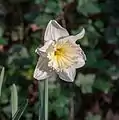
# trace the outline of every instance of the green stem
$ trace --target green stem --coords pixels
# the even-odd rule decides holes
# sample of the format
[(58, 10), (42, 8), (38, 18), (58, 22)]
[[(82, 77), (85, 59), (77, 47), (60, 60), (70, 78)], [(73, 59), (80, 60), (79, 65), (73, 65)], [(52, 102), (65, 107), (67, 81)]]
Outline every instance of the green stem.
[(44, 120), (48, 120), (48, 80), (47, 78), (44, 82)]
[(39, 107), (39, 120), (48, 120), (48, 79), (47, 79), (43, 81), (43, 85), (42, 82), (42, 81), (37, 82), (39, 83), (38, 87), (39, 85), (39, 102), (40, 100)]
[(39, 94), (39, 119), (37, 120), (42, 120), (43, 114), (43, 91), (44, 93), (43, 88), (41, 82), (42, 81), (38, 81)]

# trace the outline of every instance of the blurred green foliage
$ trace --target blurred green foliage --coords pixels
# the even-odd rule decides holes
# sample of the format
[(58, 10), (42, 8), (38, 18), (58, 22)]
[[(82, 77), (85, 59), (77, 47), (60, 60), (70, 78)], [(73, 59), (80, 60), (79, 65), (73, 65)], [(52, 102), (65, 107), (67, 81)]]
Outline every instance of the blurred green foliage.
[[(100, 116), (101, 118), (106, 119), (108, 111), (111, 109), (114, 118), (118, 111), (119, 111), (118, 107), (119, 101), (118, 92), (119, 94), (119, 81), (118, 83), (119, 75), (119, 21), (119, 0), (105, 0), (107, 1), (101, 0), (8, 0), (0, 2), (0, 67), (5, 66), (5, 73), (3, 85), (0, 79), (0, 82), (2, 85), (2, 93), (0, 99), (0, 120), (7, 120), (11, 119), (12, 114), (11, 112), (10, 95), (11, 97), (10, 88), (14, 83), (17, 86), (19, 99), (18, 105), (22, 106), (20, 110), (21, 111), (25, 105), (21, 105), (21, 103), (28, 99), (29, 103), (25, 112), (22, 116), (21, 120), (38, 120), (38, 108), (39, 104), (38, 97), (38, 83), (33, 78), (33, 73), (38, 57), (35, 52), (36, 47), (43, 45), (43, 34), (46, 26), (49, 20), (55, 19), (63, 26), (68, 30), (70, 34), (75, 34), (79, 32), (82, 26), (86, 29), (86, 33), (85, 37), (81, 40), (76, 43), (80, 44), (85, 53), (87, 57), (86, 65), (82, 69), (77, 70), (77, 74), (76, 79), (74, 83), (65, 83), (64, 81), (60, 81), (58, 77), (55, 76), (49, 80), (49, 119), (60, 120), (88, 120), (92, 119), (96, 120), (100, 120)], [(92, 112), (87, 119), (87, 112)], [(22, 113), (18, 111), (19, 112), (17, 118)], [(94, 112), (97, 115), (93, 117)]]

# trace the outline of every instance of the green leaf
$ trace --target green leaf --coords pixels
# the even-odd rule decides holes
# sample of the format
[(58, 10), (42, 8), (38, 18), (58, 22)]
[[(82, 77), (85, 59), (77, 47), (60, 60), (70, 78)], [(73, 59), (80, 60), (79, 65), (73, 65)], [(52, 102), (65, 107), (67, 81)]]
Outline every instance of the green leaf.
[(59, 14), (57, 13), (61, 12), (61, 10), (60, 5), (58, 1), (53, 1), (55, 0), (51, 1), (48, 1), (46, 6), (45, 11), (47, 13), (52, 13)]
[[(2, 90), (2, 92), (0, 100), (0, 104), (7, 104), (9, 102), (9, 98), (8, 93), (9, 95), (9, 89), (6, 89), (5, 86)], [(11, 110), (11, 105), (10, 107), (10, 112)]]
[(90, 113), (89, 112), (85, 119), (86, 120), (101, 120), (101, 116), (99, 115), (93, 115)]
[(88, 3), (90, 1), (88, 0), (79, 0), (78, 5), (80, 7)]
[[(39, 15), (38, 15), (34, 21), (34, 22), (42, 28), (43, 26), (43, 28), (47, 26), (45, 25), (52, 19), (54, 18), (50, 15), (46, 14), (41, 14)], [(47, 19), (46, 20), (46, 18), (47, 18)]]
[(34, 12), (30, 13), (24, 15), (24, 18), (28, 21), (33, 22), (39, 14), (39, 10), (38, 12)]
[(86, 15), (91, 14), (95, 14), (100, 12), (101, 11), (97, 4), (96, 4), (92, 2), (88, 2), (87, 4), (79, 5), (82, 4), (82, 3), (79, 4), (78, 8), (80, 12), (81, 12)]
[(84, 75), (80, 73), (79, 73), (76, 80), (75, 84), (78, 86), (83, 85), (93, 84), (95, 78), (95, 74), (90, 74)]
[(111, 63), (107, 60), (103, 59), (98, 60), (96, 63), (94, 63), (93, 67), (96, 68), (104, 70), (106, 70), (110, 67)]
[(94, 50), (96, 51), (92, 50), (87, 51), (86, 56), (87, 54), (87, 65), (86, 63), (87, 66), (92, 68), (95, 64), (95, 63), (99, 63), (96, 61), (99, 61), (100, 56), (102, 55), (102, 51), (100, 49), (96, 49)]
[(0, 27), (0, 37), (3, 35), (4, 29), (3, 27)]
[(5, 69), (3, 66), (0, 76), (0, 96), (1, 98), (1, 93), (3, 81), (4, 77)]
[(14, 116), (18, 109), (18, 98), (17, 89), (15, 84), (13, 84), (11, 88), (11, 99), (12, 113), (12, 118)]
[(44, 0), (35, 0), (35, 4), (39, 4), (44, 3)]
[(89, 46), (89, 41), (87, 36), (84, 36), (83, 40), (80, 41), (81, 45), (84, 46)]
[(92, 93), (92, 86), (94, 82), (95, 76), (94, 74), (88, 74), (86, 75), (80, 74), (79, 73), (75, 83), (77, 86), (81, 87), (81, 91), (84, 93)]
[(84, 85), (80, 87), (82, 88), (81, 89), (82, 93), (85, 93), (83, 94), (88, 93), (92, 93), (92, 85)]
[(98, 50), (92, 51), (92, 50), (87, 52), (86, 54), (87, 56), (87, 65), (86, 63), (87, 67), (95, 68), (105, 71), (103, 70), (107, 70), (111, 65), (110, 61), (103, 58), (102, 57), (102, 51), (100, 49), (96, 49)]
[(104, 23), (100, 20), (99, 20), (95, 22), (95, 24), (98, 28), (102, 29), (104, 27)]
[(21, 117), (25, 110), (28, 105), (28, 100), (27, 100), (22, 104), (21, 105), (14, 116), (13, 116), (12, 120), (20, 120)]
[(95, 81), (93, 85), (93, 87), (97, 89), (106, 93), (108, 93), (110, 89), (112, 86), (112, 84), (108, 81), (102, 79), (102, 80), (99, 79)]
[(0, 37), (0, 45), (6, 45), (7, 43), (7, 42), (4, 38)]
[(68, 115), (68, 109), (67, 104), (68, 106), (69, 101), (66, 96), (62, 95), (59, 96), (61, 97), (58, 97), (56, 101), (54, 101), (52, 105), (53, 109), (56, 113), (57, 116), (60, 117), (65, 117), (63, 116)]
[(18, 65), (21, 64), (23, 65), (24, 63), (24, 65), (29, 64), (28, 61), (29, 56), (28, 51), (29, 50), (25, 49), (27, 48), (22, 45), (16, 44), (17, 45), (13, 45), (9, 50), (8, 53), (10, 54), (8, 58), (7, 62), (9, 65), (12, 64)]

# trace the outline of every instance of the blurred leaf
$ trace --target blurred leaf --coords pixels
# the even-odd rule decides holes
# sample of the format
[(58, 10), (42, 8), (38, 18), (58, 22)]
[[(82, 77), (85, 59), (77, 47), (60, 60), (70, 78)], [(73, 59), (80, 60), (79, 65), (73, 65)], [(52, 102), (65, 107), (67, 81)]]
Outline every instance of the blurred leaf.
[(91, 67), (93, 67), (93, 66), (100, 58), (102, 54), (102, 51), (99, 49), (94, 49), (96, 50), (91, 50), (86, 53), (87, 57), (87, 65)]
[(25, 20), (30, 21), (28, 22), (33, 22), (39, 14), (39, 10), (38, 12), (34, 12), (28, 13), (24, 15)]
[(34, 69), (31, 68), (26, 71), (21, 71), (21, 74), (26, 77), (27, 80), (33, 80), (33, 73)]
[[(46, 27), (46, 24), (52, 19), (54, 18), (50, 15), (46, 14), (40, 14), (39, 17), (38, 15), (34, 21), (35, 23), (41, 27), (44, 27), (42, 28)], [(47, 19), (46, 20), (46, 18), (47, 18)]]
[(116, 33), (119, 37), (119, 28), (116, 28)]
[(118, 70), (117, 66), (113, 65), (108, 69), (107, 73), (111, 78), (113, 80), (118, 80), (119, 78), (119, 68)]
[(14, 45), (10, 48), (8, 52), (9, 54), (8, 61), (7, 61), (9, 65), (11, 64), (20, 65), (24, 65), (22, 64), (26, 65), (29, 64), (30, 60), (29, 62), (30, 58), (29, 60), (29, 55), (27, 50), (26, 47), (22, 46), (24, 45), (19, 45), (18, 44)]
[(108, 81), (101, 79), (103, 80), (100, 79), (98, 79), (94, 82), (93, 87), (105, 93), (108, 93), (112, 86), (112, 84)]
[(88, 0), (79, 0), (78, 5), (78, 7), (80, 7), (86, 4), (88, 4), (86, 3), (90, 1)]
[(13, 116), (12, 120), (20, 120), (21, 117), (25, 110), (28, 105), (28, 100), (27, 100), (22, 104), (21, 105), (14, 116)]
[[(89, 23), (86, 28), (87, 32), (86, 31), (87, 43), (88, 43), (87, 46), (93, 48), (95, 48), (99, 41), (98, 42), (98, 37), (99, 39), (100, 35), (93, 26), (92, 23), (92, 21), (89, 21)], [(81, 41), (82, 46), (85, 42), (86, 41), (85, 38), (82, 40)], [(91, 22), (91, 23), (90, 24), (90, 22)]]
[(98, 0), (79, 0), (78, 3), (78, 5), (79, 7), (84, 6), (87, 4), (91, 3), (89, 2), (94, 2)]
[(108, 60), (101, 59), (99, 60), (95, 63), (94, 63), (93, 67), (96, 68), (106, 70), (109, 68), (111, 64), (110, 63)]
[(68, 110), (67, 106), (69, 101), (66, 99), (68, 98), (63, 95), (59, 95), (61, 96), (57, 98), (57, 100), (53, 102), (52, 106), (51, 106), (54, 111), (55, 111), (57, 116), (60, 117), (64, 117), (62, 116), (68, 115)]
[(18, 32), (16, 31), (12, 31), (11, 36), (12, 41), (18, 41), (19, 40), (18, 36)]
[(92, 93), (92, 85), (82, 85), (81, 88), (82, 93), (85, 93), (83, 94), (88, 93)]
[[(101, 10), (98, 6), (98, 5), (92, 2), (87, 2), (89, 3), (85, 4), (79, 2), (78, 9), (79, 11), (86, 15), (91, 14), (99, 13)], [(84, 0), (79, 0), (83, 2)], [(89, 0), (87, 0), (84, 1), (88, 1)]]
[(113, 52), (118, 56), (119, 56), (119, 49), (117, 49)]
[(106, 28), (105, 33), (105, 37), (106, 41), (110, 44), (118, 44), (118, 39), (116, 35), (116, 29), (113, 27), (110, 26)]
[(95, 24), (98, 28), (102, 29), (104, 27), (104, 23), (100, 20), (99, 20), (95, 22)]
[[(0, 103), (3, 104), (7, 104), (9, 101), (9, 95), (8, 97), (9, 92), (9, 88), (7, 89), (4, 87), (2, 91), (1, 98), (0, 99)], [(11, 104), (10, 106), (10, 112), (11, 110)]]
[[(95, 38), (95, 39), (100, 36), (98, 32), (96, 30), (92, 24), (92, 20), (90, 24), (90, 20), (89, 23), (86, 29), (87, 29), (87, 30), (86, 34), (90, 37)], [(91, 33), (91, 34), (90, 35), (90, 33)], [(92, 35), (93, 35), (93, 36), (92, 37)]]
[(89, 40), (87, 36), (84, 36), (83, 40), (80, 41), (81, 45), (85, 46), (89, 46)]
[(24, 25), (21, 24), (21, 25), (17, 27), (19, 39), (20, 40), (22, 41), (24, 38)]
[(1, 98), (1, 93), (3, 81), (4, 77), (5, 69), (3, 66), (0, 76), (0, 96)]
[(35, 4), (39, 4), (44, 3), (44, 0), (35, 0)]
[(7, 45), (7, 40), (1, 37), (0, 38), (0, 45)]
[(61, 10), (59, 2), (57, 1), (51, 0), (53, 1), (49, 0), (51, 1), (47, 1), (46, 7), (45, 10), (46, 13), (52, 13), (59, 14), (57, 13), (61, 12)]
[[(3, 4), (0, 4), (0, 16), (4, 16), (3, 17), (6, 15), (7, 11)], [(0, 33), (0, 35), (1, 35), (1, 34)]]
[(2, 37), (3, 33), (4, 32), (3, 27), (0, 27), (0, 37)]
[(94, 115), (90, 113), (89, 112), (85, 119), (86, 120), (101, 120), (101, 115)]
[(111, 37), (107, 36), (109, 37), (106, 39), (108, 39), (108, 43), (111, 44), (117, 44), (118, 42), (118, 38), (115, 36), (109, 36)]
[(11, 88), (11, 99), (12, 113), (12, 118), (14, 116), (18, 109), (18, 98), (17, 89), (15, 84), (13, 84)]
[(75, 84), (79, 87), (81, 87), (81, 91), (84, 93), (92, 93), (92, 87), (95, 77), (95, 75), (93, 74), (89, 74), (85, 75), (81, 74), (78, 74)]
[(6, 105), (8, 106), (3, 107), (3, 111), (9, 116), (10, 119), (11, 117), (11, 105)]
[(111, 65), (110, 61), (106, 60), (107, 59), (102, 58), (102, 51), (100, 49), (96, 50), (95, 48), (95, 51), (91, 51), (93, 50), (87, 52), (86, 54), (87, 56), (87, 61), (86, 66), (88, 67), (95, 68), (105, 71), (103, 70), (107, 70), (110, 66)]

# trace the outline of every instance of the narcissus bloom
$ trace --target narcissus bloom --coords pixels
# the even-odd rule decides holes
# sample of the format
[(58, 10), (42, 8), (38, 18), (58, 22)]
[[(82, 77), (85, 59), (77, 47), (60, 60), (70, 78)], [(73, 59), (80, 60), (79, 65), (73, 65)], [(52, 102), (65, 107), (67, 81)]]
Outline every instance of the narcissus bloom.
[(51, 76), (52, 76), (53, 72), (56, 72), (62, 80), (64, 80), (68, 82), (73, 82), (76, 74), (76, 68), (80, 68), (80, 67), (84, 66), (86, 58), (84, 53), (80, 47), (80, 46), (75, 43), (75, 41), (84, 37), (85, 31), (84, 29), (78, 34), (74, 36), (72, 35), (70, 36), (67, 30), (59, 25), (55, 20), (51, 20), (47, 25), (44, 37), (44, 46), (40, 48), (38, 47), (36, 50), (36, 51), (39, 55), (40, 56), (34, 72), (34, 78), (38, 80), (46, 79), (47, 78)]

